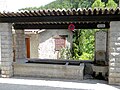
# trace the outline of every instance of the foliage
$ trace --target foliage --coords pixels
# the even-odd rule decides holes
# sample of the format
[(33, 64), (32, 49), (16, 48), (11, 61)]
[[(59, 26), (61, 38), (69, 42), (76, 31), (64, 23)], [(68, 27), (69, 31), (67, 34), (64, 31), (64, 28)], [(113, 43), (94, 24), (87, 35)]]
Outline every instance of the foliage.
[(115, 2), (116, 1), (110, 0), (109, 0), (107, 4), (106, 5), (107, 8), (111, 8), (116, 9), (117, 5)]
[(58, 59), (71, 59), (72, 57), (71, 51), (70, 50), (67, 46), (66, 48), (61, 48), (60, 52), (59, 50), (60, 58)]
[(95, 39), (94, 35), (95, 37), (95, 32), (100, 30), (98, 29), (88, 29), (90, 30), (86, 29), (78, 29), (80, 30), (75, 30), (73, 37), (73, 45), (72, 50), (73, 48), (72, 53), (73, 59), (78, 60), (82, 60), (80, 59), (85, 60), (83, 59), (88, 60), (93, 60), (94, 58), (94, 47)]
[(81, 36), (81, 30), (75, 30), (74, 34), (73, 35), (73, 43), (72, 47), (73, 45), (72, 50), (72, 55), (73, 59), (75, 59), (79, 60), (80, 56), (82, 53), (81, 48), (82, 50), (81, 44), (82, 46), (82, 40), (80, 39), (83, 39), (79, 36)]
[(105, 6), (105, 3), (103, 2), (100, 1), (102, 0), (94, 0), (96, 1), (92, 4), (92, 8), (102, 8), (102, 10)]
[(116, 8), (118, 6), (119, 2), (119, 0), (101, 0), (103, 1), (99, 0), (58, 0), (54, 1), (44, 6), (36, 7), (30, 7), (19, 9), (20, 10), (37, 10), (42, 9), (40, 10), (45, 9), (63, 9), (63, 8), (68, 9), (77, 8), (75, 9), (80, 8), (90, 8), (88, 7), (96, 8), (94, 7), (101, 8), (106, 8), (104, 7), (112, 8)]
[(106, 2), (107, 1), (102, 2), (101, 0), (95, 0), (93, 4), (92, 3), (92, 8), (102, 8), (102, 9), (106, 7), (109, 8), (113, 8), (114, 9), (118, 6), (116, 2), (113, 0), (109, 0)]
[(81, 8), (90, 8), (94, 0), (84, 0), (81, 2), (79, 2), (78, 7)]
[(81, 56), (80, 55), (80, 60), (93, 60), (93, 53), (91, 54), (83, 52)]
[(33, 10), (46, 9), (64, 9), (62, 8), (68, 9), (77, 8), (75, 9), (80, 8), (87, 8), (91, 7), (92, 4), (94, 0), (57, 0), (55, 1), (50, 3), (44, 6), (36, 7), (31, 7), (19, 9), (20, 10)]

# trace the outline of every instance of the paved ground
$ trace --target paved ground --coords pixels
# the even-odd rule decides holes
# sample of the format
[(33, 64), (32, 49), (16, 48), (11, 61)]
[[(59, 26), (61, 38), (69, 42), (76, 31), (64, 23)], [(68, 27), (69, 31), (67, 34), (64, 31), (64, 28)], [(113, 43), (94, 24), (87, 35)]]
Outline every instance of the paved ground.
[[(71, 89), (59, 88), (55, 87), (41, 86), (34, 86), (22, 85), (8, 84), (0, 84), (0, 90), (78, 90), (78, 89)], [(80, 89), (79, 90), (83, 90), (84, 89)]]
[(18, 77), (14, 78), (16, 77), (12, 78), (0, 78), (0, 90), (106, 90), (104, 89), (109, 90), (120, 90), (120, 86), (111, 86), (106, 84), (108, 83), (104, 81), (92, 80), (86, 80), (82, 81), (72, 80), (67, 80), (63, 79), (65, 80), (61, 79), (63, 80), (59, 79), (61, 80), (57, 79), (53, 79), (39, 78), (27, 78), (29, 77), (25, 78), (27, 77), (17, 78)]

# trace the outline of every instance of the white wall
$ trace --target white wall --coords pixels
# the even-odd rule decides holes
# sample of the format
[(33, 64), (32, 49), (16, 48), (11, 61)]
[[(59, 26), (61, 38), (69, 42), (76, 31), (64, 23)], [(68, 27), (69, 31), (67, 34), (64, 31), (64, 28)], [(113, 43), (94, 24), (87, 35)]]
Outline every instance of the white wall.
[(50, 29), (52, 30), (48, 29), (50, 30), (45, 30), (41, 32), (38, 34), (30, 34), (28, 35), (30, 39), (30, 58), (34, 58), (47, 59), (57, 59), (58, 55), (58, 53), (59, 52), (55, 51), (55, 40), (54, 42), (55, 36), (62, 35), (68, 35), (68, 37), (66, 37), (66, 47), (69, 47), (70, 49), (72, 42), (72, 32), (66, 29), (62, 30), (58, 29), (59, 30), (54, 30)]
[(58, 54), (57, 53), (59, 52), (55, 51), (55, 41), (54, 40), (55, 36), (62, 35), (67, 35), (69, 36), (65, 38), (67, 39), (66, 42), (66, 46), (70, 48), (71, 47), (72, 39), (72, 32), (70, 32), (70, 31), (66, 29), (62, 30), (58, 29), (59, 30), (51, 30), (53, 29), (49, 30), (51, 29), (47, 30), (43, 32), (42, 31), (39, 35), (39, 47), (38, 48), (39, 58), (44, 59), (57, 59)]
[(39, 35), (38, 37), (39, 34), (31, 34), (30, 37), (30, 58), (38, 58), (38, 49), (39, 41), (38, 43), (39, 39)]

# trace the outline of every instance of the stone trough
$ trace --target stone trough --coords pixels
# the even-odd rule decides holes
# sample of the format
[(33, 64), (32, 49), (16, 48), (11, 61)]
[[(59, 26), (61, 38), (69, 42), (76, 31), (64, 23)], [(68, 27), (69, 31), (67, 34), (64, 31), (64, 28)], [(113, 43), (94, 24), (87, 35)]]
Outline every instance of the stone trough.
[(76, 79), (81, 80), (83, 79), (84, 63), (81, 63), (73, 61), (74, 62), (70, 61), (72, 62), (61, 61), (57, 60), (59, 61), (50, 60), (44, 61), (46, 60), (40, 60), (34, 61), (36, 60), (32, 61), (32, 60), (28, 62), (23, 64), (14, 63), (14, 76), (27, 76), (40, 77), (55, 78), (71, 79)]

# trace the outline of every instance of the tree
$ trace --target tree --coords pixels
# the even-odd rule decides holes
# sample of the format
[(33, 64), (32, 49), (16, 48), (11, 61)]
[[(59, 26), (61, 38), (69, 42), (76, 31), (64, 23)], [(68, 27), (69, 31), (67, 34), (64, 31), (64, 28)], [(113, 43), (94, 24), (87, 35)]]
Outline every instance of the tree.
[(103, 2), (100, 0), (95, 0), (93, 4), (92, 3), (92, 8), (102, 8), (102, 9), (106, 7), (109, 8), (113, 8), (114, 9), (118, 6), (116, 2), (113, 0), (108, 0), (108, 2)]
[(64, 8), (67, 9), (77, 8), (75, 9), (80, 8), (87, 8), (91, 7), (91, 6), (93, 2), (93, 0), (57, 0), (55, 1), (50, 3), (44, 6), (36, 7), (31, 7), (19, 9), (20, 10), (33, 10), (46, 9), (59, 9), (57, 8), (62, 9)]
[(78, 60), (79, 60), (81, 55), (82, 55), (82, 43), (83, 45), (81, 35), (81, 30), (75, 30), (75, 32), (73, 34), (73, 40), (72, 51), (72, 55), (73, 59)]
[(100, 1), (102, 0), (95, 0), (93, 4), (92, 3), (92, 8), (102, 8), (102, 10), (105, 6), (105, 3), (103, 2)]
[(108, 0), (108, 3), (106, 5), (107, 8), (111, 8), (116, 9), (117, 5), (115, 2), (116, 1), (110, 0)]

